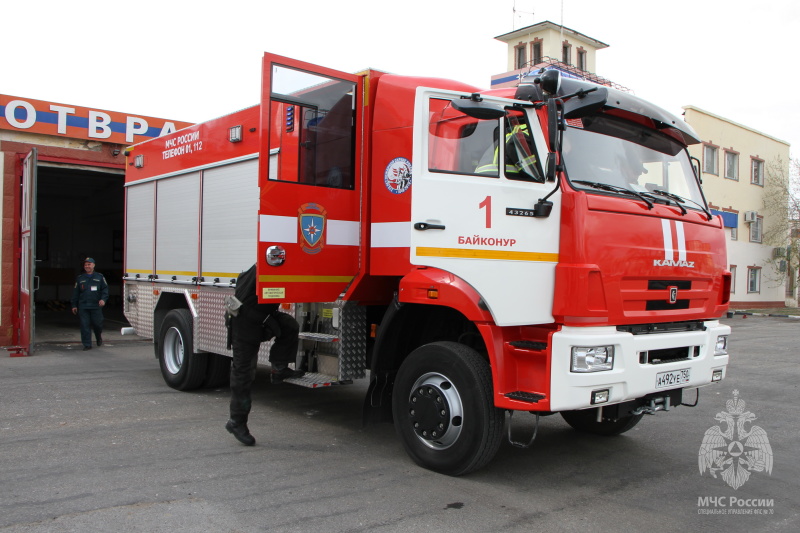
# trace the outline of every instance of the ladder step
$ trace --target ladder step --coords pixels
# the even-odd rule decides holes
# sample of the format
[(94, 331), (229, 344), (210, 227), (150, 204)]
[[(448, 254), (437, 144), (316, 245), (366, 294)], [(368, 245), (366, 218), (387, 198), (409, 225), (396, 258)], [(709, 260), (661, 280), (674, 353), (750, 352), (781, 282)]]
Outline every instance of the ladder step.
[(542, 351), (547, 349), (547, 344), (543, 342), (539, 342), (522, 340), (520, 341), (512, 341), (508, 343), (513, 347), (520, 349)]
[(339, 337), (336, 335), (320, 333), (308, 332), (300, 332), (297, 336), (301, 339), (311, 340), (323, 342), (335, 342), (339, 340)]
[(327, 387), (335, 385), (341, 385), (351, 383), (351, 381), (340, 381), (334, 376), (317, 373), (308, 373), (298, 378), (288, 378), (283, 380), (284, 383), (289, 383), (308, 388), (314, 388)]
[(510, 399), (531, 403), (537, 403), (541, 400), (545, 399), (546, 395), (538, 393), (533, 393), (521, 391), (517, 391), (504, 394), (506, 395), (504, 396)]

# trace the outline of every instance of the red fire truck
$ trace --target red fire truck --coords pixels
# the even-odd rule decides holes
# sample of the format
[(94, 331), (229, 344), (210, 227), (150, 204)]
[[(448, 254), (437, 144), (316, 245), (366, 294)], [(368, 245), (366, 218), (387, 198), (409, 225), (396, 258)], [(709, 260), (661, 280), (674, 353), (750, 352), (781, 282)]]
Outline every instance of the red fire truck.
[(607, 435), (625, 433), (645, 415), (695, 401), (696, 389), (725, 378), (729, 329), (717, 320), (727, 309), (730, 287), (722, 222), (710, 213), (686, 147), (699, 139), (681, 119), (630, 94), (563, 76), (555, 69), (538, 73), (516, 88), (486, 91), (454, 81), (393, 75), (371, 70), (353, 75), (274, 55), (264, 55), (261, 104), (130, 147), (127, 151), (125, 313), (139, 335), (152, 338), (166, 384), (180, 390), (224, 384), (230, 363), (223, 317), (226, 297), (232, 293), (238, 273), (257, 263), (259, 301), (279, 303), (301, 323), (301, 345), (296, 364), (309, 372), (292, 383), (314, 388), (369, 378), (364, 420), (392, 420), (409, 455), (421, 466), (454, 476), (473, 471), (492, 459), (505, 436), (506, 412), (558, 413), (577, 430)]

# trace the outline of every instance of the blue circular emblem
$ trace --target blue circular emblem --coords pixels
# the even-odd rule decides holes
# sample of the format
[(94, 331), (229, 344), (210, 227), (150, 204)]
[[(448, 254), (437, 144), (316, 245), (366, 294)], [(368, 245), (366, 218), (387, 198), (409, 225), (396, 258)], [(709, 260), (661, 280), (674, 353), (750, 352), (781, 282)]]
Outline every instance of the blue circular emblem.
[(407, 158), (399, 157), (392, 160), (386, 167), (384, 177), (384, 182), (387, 189), (394, 194), (402, 194), (410, 188), (412, 179), (412, 167), (411, 163)]

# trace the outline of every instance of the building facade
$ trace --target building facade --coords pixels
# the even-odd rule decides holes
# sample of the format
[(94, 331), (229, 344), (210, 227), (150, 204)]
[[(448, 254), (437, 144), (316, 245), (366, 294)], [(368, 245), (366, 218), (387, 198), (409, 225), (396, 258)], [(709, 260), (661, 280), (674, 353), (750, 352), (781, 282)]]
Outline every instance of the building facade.
[(98, 271), (106, 275), (111, 291), (111, 303), (120, 305), (124, 241), (124, 176), (126, 165), (124, 150), (126, 146), (188, 126), (187, 123), (0, 94), (0, 185), (4, 199), (0, 206), (2, 225), (2, 245), (0, 249), (0, 345), (26, 353), (31, 350), (35, 341), (36, 312), (66, 313), (76, 275), (81, 272), (83, 259), (90, 256), (96, 260)]
[(789, 270), (785, 256), (789, 233), (787, 204), (782, 201), (780, 192), (789, 187), (789, 143), (691, 105), (684, 107), (684, 118), (698, 133), (703, 142), (690, 148), (690, 154), (699, 160), (704, 192), (712, 210), (723, 217), (728, 238), (728, 260), (732, 278), (731, 306), (735, 308), (762, 307), (783, 307), (787, 298), (792, 299), (793, 295), (786, 293)]
[(576, 31), (548, 21), (544, 21), (494, 38), (506, 43), (508, 51), (506, 72), (491, 77), (491, 89), (516, 86), (522, 78), (537, 71), (542, 67), (557, 68), (565, 75), (583, 79), (624, 90), (626, 89), (594, 73), (596, 64), (596, 51), (609, 47), (605, 43)]

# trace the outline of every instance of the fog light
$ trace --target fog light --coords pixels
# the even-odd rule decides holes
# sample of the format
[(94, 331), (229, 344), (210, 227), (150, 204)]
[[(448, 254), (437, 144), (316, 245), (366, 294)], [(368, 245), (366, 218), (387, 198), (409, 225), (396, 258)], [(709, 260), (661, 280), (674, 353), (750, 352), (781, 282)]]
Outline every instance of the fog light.
[(610, 390), (605, 389), (601, 390), (593, 391), (591, 395), (591, 404), (595, 404), (606, 403), (609, 401), (610, 394)]
[(588, 372), (595, 372), (611, 370), (613, 368), (614, 346), (595, 346), (593, 347), (572, 347), (572, 352), (571, 371), (583, 373)]
[(713, 370), (712, 375), (712, 382), (718, 382), (722, 380), (723, 374), (723, 370), (721, 369), (717, 369), (719, 370)]
[(721, 335), (717, 337), (714, 355), (728, 355), (727, 349), (727, 345), (728, 335)]

